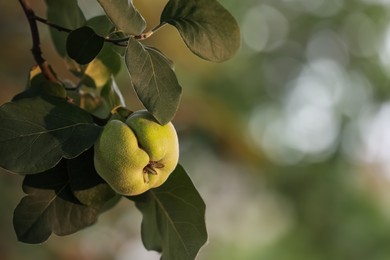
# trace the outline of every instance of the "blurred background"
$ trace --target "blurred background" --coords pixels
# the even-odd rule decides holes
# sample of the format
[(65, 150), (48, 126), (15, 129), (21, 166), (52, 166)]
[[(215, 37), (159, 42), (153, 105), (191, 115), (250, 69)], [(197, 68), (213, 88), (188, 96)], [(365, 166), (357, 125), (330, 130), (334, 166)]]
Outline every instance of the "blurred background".
[[(380, 260), (390, 259), (390, 124), (390, 0), (219, 0), (236, 17), (241, 28), (242, 42), (240, 52), (230, 61), (220, 64), (203, 61), (188, 51), (174, 28), (166, 26), (153, 36), (147, 43), (160, 49), (175, 62), (177, 75), (183, 88), (183, 98), (174, 122), (178, 130), (181, 144), (181, 163), (187, 170), (207, 205), (206, 218), (210, 241), (200, 252), (198, 260), (224, 259), (229, 260), (328, 260), (361, 259)], [(102, 215), (96, 225), (70, 236), (58, 237), (54, 235), (43, 245), (28, 245), (17, 242), (12, 225), (13, 210), (23, 195), (21, 188), (22, 177), (0, 170), (0, 259), (69, 259), (92, 260), (159, 259), (159, 254), (144, 250), (140, 237), (141, 215), (131, 202), (123, 200), (112, 210)], [(17, 1), (1, 1), (0, 29), (1, 35), (0, 62), (0, 104), (7, 102), (17, 93), (24, 89), (29, 68), (34, 63), (30, 52), (31, 40), (27, 21)], [(40, 25), (43, 54), (63, 78), (72, 77), (66, 71), (65, 64), (54, 51), (46, 26)], [(152, 28), (158, 24), (160, 12), (167, 1), (133, 0)], [(134, 110), (142, 107), (128, 82), (128, 74), (124, 70), (116, 77), (129, 107)], [(101, 13), (94, 0), (78, 0), (87, 17)], [(30, 0), (31, 4), (38, 15), (45, 16), (45, 7), (42, 0)]]

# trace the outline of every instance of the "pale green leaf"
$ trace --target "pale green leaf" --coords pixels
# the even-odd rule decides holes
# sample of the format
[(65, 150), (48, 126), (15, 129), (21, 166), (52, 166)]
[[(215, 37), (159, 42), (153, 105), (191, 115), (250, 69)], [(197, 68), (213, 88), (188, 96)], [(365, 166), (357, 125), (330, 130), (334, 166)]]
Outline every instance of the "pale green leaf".
[(220, 4), (215, 0), (169, 0), (161, 15), (161, 23), (168, 23), (176, 27), (181, 35), (186, 44), (193, 53), (204, 59), (216, 62), (221, 62), (231, 58), (240, 46), (240, 34), (238, 25), (234, 17)]
[(178, 108), (182, 91), (172, 66), (172, 62), (168, 59), (160, 52), (153, 48), (145, 46), (136, 40), (130, 38), (128, 47), (125, 56), (125, 60), (134, 88), (139, 98), (148, 111), (152, 113), (155, 118), (162, 124), (166, 124), (172, 120)]
[(144, 19), (140, 14), (133, 4), (133, 0), (97, 0), (102, 7), (111, 21), (116, 26), (117, 30), (122, 31), (126, 34), (131, 35), (138, 35), (142, 33), (146, 26), (146, 23)]

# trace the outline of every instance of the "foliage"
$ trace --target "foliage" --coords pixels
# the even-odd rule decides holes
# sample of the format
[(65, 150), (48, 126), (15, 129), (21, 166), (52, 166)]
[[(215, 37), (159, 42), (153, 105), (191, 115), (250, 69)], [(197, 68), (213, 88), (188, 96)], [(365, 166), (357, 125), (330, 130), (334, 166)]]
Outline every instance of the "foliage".
[(142, 213), (144, 217), (142, 224), (142, 236), (145, 247), (150, 250), (163, 251), (162, 259), (193, 259), (197, 254), (199, 249), (206, 241), (207, 237), (205, 223), (200, 220), (204, 217), (205, 211), (205, 205), (183, 168), (179, 165), (167, 182), (163, 186), (149, 191), (136, 197), (128, 197), (135, 202), (137, 207)]
[[(19, 0), (31, 28), (33, 44), (32, 53), (37, 64), (30, 71), (26, 89), (0, 108), (0, 166), (11, 172), (24, 175), (23, 190), (26, 194), (16, 208), (14, 214), (14, 227), (19, 240), (26, 243), (43, 243), (54, 233), (61, 236), (71, 234), (95, 223), (99, 215), (120, 199), (100, 177), (94, 168), (93, 159), (93, 146), (114, 111), (119, 111), (118, 106), (125, 107), (124, 100), (115, 81), (115, 77), (124, 63), (130, 75), (131, 83), (139, 99), (160, 124), (166, 124), (173, 119), (180, 103), (182, 89), (177, 79), (172, 61), (156, 48), (144, 44), (142, 40), (152, 36), (157, 30), (168, 24), (175, 26), (192, 52), (202, 58), (219, 63), (230, 58), (239, 47), (239, 31), (237, 23), (227, 10), (216, 1), (169, 1), (161, 14), (160, 23), (150, 31), (144, 32), (147, 23), (131, 1), (97, 1), (106, 13), (87, 20), (75, 0), (46, 0), (47, 10), (47, 19), (36, 16), (26, 0)], [(129, 197), (143, 214), (142, 237), (146, 249), (162, 252), (162, 259), (194, 259), (207, 240), (207, 234), (204, 216), (206, 206), (183, 167), (179, 164), (165, 184), (135, 197)], [(48, 25), (53, 43), (58, 53), (65, 61), (70, 72), (77, 78), (77, 82), (62, 80), (43, 57), (40, 49), (37, 22)]]

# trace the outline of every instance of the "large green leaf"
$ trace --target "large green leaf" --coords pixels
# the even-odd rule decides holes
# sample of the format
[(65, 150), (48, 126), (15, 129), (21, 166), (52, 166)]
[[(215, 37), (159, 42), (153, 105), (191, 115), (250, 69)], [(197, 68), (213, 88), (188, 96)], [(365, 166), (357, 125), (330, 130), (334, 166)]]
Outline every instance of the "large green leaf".
[(194, 259), (200, 249), (207, 241), (207, 233), (205, 223), (205, 204), (184, 169), (179, 165), (164, 184), (141, 195), (136, 197), (129, 197), (129, 199), (134, 200), (138, 209), (143, 213), (143, 219), (141, 229), (143, 243), (148, 250), (155, 250), (163, 253), (161, 259), (178, 260), (187, 260)]
[(101, 127), (94, 124), (90, 115), (83, 110), (69, 103), (64, 99), (52, 97), (34, 97), (32, 98), (26, 98), (7, 103), (0, 107), (0, 166), (6, 169), (17, 173), (28, 174), (43, 172), (53, 167), (59, 162), (62, 157), (67, 158), (74, 158), (92, 146), (100, 133)]
[[(50, 22), (72, 30), (80, 27), (85, 24), (86, 20), (82, 12), (77, 3), (77, 0), (46, 0), (47, 8), (47, 18)], [(49, 29), (55, 47), (58, 52), (62, 57), (66, 56), (66, 41), (68, 33), (58, 30), (54, 28), (50, 27)]]
[(69, 57), (73, 59), (78, 63), (83, 65), (88, 63), (92, 61), (99, 53), (103, 47), (104, 43), (104, 37), (97, 35), (93, 29), (87, 26), (83, 26), (72, 31), (68, 36), (66, 44), (66, 49)]
[(168, 23), (176, 27), (181, 35), (186, 44), (193, 53), (204, 59), (217, 62), (221, 62), (231, 58), (240, 46), (240, 34), (238, 24), (232, 15), (221, 5), (215, 0), (169, 0), (161, 15), (161, 23)]
[(182, 91), (172, 66), (172, 62), (166, 58), (163, 54), (155, 49), (143, 45), (138, 41), (130, 38), (128, 47), (125, 56), (125, 61), (135, 90), (139, 98), (148, 111), (150, 111), (161, 124), (165, 124), (172, 120), (178, 108)]
[(98, 1), (110, 19), (119, 31), (123, 31), (125, 34), (132, 35), (138, 35), (142, 33), (146, 26), (146, 23), (144, 19), (140, 14), (133, 4), (133, 0), (98, 0)]
[(46, 172), (34, 175), (26, 176), (23, 183), (23, 190), (28, 195), (24, 197), (15, 209), (13, 221), (14, 227), (18, 240), (22, 242), (35, 244), (44, 242), (49, 238), (52, 232), (60, 236), (71, 234), (95, 223), (100, 212), (100, 207), (87, 207), (83, 205), (74, 197), (69, 185), (69, 178), (67, 174), (67, 164), (66, 160), (62, 160), (56, 167)]

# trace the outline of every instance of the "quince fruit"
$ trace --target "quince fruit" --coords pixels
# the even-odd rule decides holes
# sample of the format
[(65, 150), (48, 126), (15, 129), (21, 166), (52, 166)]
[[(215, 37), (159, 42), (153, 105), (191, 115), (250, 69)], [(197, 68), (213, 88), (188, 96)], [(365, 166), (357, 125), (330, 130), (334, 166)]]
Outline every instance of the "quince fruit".
[(129, 196), (138, 195), (163, 184), (167, 179), (178, 163), (179, 153), (178, 137), (175, 128), (171, 122), (165, 125), (160, 125), (150, 113), (144, 109), (133, 113), (123, 121), (116, 119), (109, 121), (103, 130), (94, 147), (94, 162), (95, 168), (99, 175), (110, 185), (113, 190), (122, 195)]

